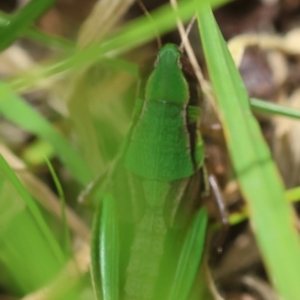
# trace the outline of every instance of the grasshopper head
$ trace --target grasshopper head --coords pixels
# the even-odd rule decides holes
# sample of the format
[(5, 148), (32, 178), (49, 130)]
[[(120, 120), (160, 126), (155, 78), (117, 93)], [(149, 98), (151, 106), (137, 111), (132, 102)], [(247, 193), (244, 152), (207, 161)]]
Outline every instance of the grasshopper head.
[(162, 47), (158, 53), (157, 59), (155, 63), (154, 68), (152, 72), (149, 77), (145, 95), (147, 100), (164, 101), (180, 105), (187, 105), (189, 98), (189, 94), (188, 85), (182, 71), (182, 67), (180, 61), (181, 53), (174, 44), (167, 44)]

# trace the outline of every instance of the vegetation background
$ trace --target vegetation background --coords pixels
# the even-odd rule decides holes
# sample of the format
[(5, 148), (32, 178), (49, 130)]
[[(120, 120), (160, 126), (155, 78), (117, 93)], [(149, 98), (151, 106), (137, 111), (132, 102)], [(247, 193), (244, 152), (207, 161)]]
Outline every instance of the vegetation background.
[[(167, 1), (143, 1), (157, 23), (156, 29), (134, 1), (59, 0), (55, 1), (6, 1), (0, 2), (0, 47), (2, 51), (0, 55), (0, 111), (1, 115), (0, 126), (0, 248), (0, 299), (94, 299), (88, 271), (90, 227), (94, 210), (80, 205), (77, 200), (82, 189), (93, 179), (106, 170), (118, 151), (119, 146), (129, 126), (137, 87), (138, 67), (157, 51), (155, 29), (163, 34), (163, 42), (181, 43), (169, 5), (153, 13)], [(300, 300), (299, 285), (295, 288), (299, 266), (296, 236), (299, 222), (297, 217), (299, 206), (296, 202), (292, 211), (287, 202), (299, 200), (300, 170), (299, 120), (274, 115), (274, 106), (262, 107), (252, 99), (261, 131), (281, 176), (273, 169), (267, 174), (268, 152), (258, 150), (251, 157), (251, 145), (260, 144), (260, 137), (250, 131), (246, 134), (236, 131), (237, 140), (243, 142), (241, 148), (233, 137), (237, 128), (242, 128), (248, 117), (247, 104), (243, 104), (242, 118), (228, 103), (215, 108), (209, 97), (232, 99), (245, 96), (235, 86), (240, 84), (222, 49), (209, 44), (216, 40), (211, 26), (206, 26), (210, 19), (202, 12), (202, 41), (195, 25), (189, 37), (208, 84), (210, 77), (214, 90), (213, 96), (208, 89), (204, 91), (206, 101), (201, 129), (206, 143), (207, 161), (210, 172), (215, 175), (222, 190), (229, 211), (232, 225), (221, 254), (217, 255), (214, 247), (208, 244), (208, 254), (213, 277), (219, 291), (225, 299), (278, 299), (278, 291), (287, 299)], [(299, 86), (300, 78), (300, 32), (299, 28), (300, 0), (237, 0), (216, 9), (214, 14), (221, 32), (228, 45), (250, 97), (263, 99), (269, 104), (283, 104), (293, 108), (287, 114), (295, 116), (299, 114), (300, 98)], [(253, 181), (249, 171), (240, 166), (249, 162), (249, 170), (255, 169), (266, 181), (266, 186), (262, 188)], [(231, 91), (229, 80), (213, 64), (223, 60), (228, 65), (230, 76), (234, 77)], [(194, 14), (192, 1), (186, 1), (184, 8), (180, 8), (182, 18), (187, 22)], [(212, 237), (215, 231), (217, 215), (212, 206)], [(242, 121), (231, 126), (223, 116)], [(281, 178), (287, 190), (284, 199)], [(278, 109), (277, 114), (285, 114), (285, 109)], [(281, 205), (274, 199), (281, 196)], [(276, 241), (272, 236), (284, 237)]]

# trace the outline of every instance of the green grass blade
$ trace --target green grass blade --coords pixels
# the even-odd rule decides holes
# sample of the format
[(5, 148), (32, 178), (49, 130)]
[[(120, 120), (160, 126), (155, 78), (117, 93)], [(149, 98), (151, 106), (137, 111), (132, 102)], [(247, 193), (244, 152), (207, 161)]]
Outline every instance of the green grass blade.
[(94, 290), (95, 291), (97, 300), (103, 299), (105, 300), (112, 299), (116, 300), (119, 299), (119, 248), (118, 223), (116, 213), (116, 209), (114, 205), (114, 200), (111, 195), (107, 193), (104, 195), (103, 200), (98, 207), (97, 212), (94, 218), (92, 239), (91, 248), (91, 273), (93, 282)]
[(46, 140), (51, 144), (56, 151), (58, 155), (73, 175), (81, 184), (86, 185), (91, 181), (93, 177), (92, 174), (82, 159), (68, 143), (61, 134), (58, 133), (49, 122), (28, 105), (25, 101), (14, 94), (6, 84), (0, 82), (0, 93), (1, 97), (0, 102), (0, 113), (13, 122), (32, 133), (37, 135), (37, 136)]
[[(9, 223), (1, 223), (0, 242), (1, 284), (3, 290), (11, 291), (15, 294), (27, 294), (44, 286), (58, 273), (62, 266), (61, 262), (58, 261), (43, 233), (37, 226), (36, 222), (29, 211), (25, 210), (17, 213)], [(16, 198), (21, 200), (16, 191), (15, 194), (10, 194)], [(8, 201), (12, 199), (7, 198)], [(3, 201), (3, 197), (0, 199)], [(15, 189), (11, 186), (13, 190)], [(2, 219), (2, 211), (1, 216)]]
[[(176, 27), (176, 18), (177, 16), (169, 4), (160, 8), (153, 12), (152, 17), (155, 23), (157, 30), (154, 30), (146, 16), (136, 19), (125, 25), (116, 33), (105, 39), (99, 43), (94, 44), (84, 49), (80, 49), (73, 54), (57, 62), (52, 62), (46, 66), (35, 69), (25, 76), (15, 79), (11, 82), (12, 88), (17, 90), (30, 87), (44, 78), (69, 70), (83, 66), (90, 65), (103, 59), (104, 55), (112, 51), (120, 54), (125, 52), (132, 48), (140, 45), (154, 38), (158, 30), (160, 34), (165, 33)], [(195, 12), (193, 2), (192, 0), (180, 2), (180, 5), (178, 15), (184, 22), (192, 18)], [(210, 3), (215, 6), (226, 2), (226, 0), (207, 0), (202, 2), (200, 8), (207, 3)]]
[(203, 255), (206, 236), (206, 233), (208, 218), (207, 212), (205, 208), (201, 208), (198, 212), (188, 232), (184, 242), (173, 282), (173, 283), (168, 299), (171, 300), (181, 300), (188, 299), (189, 294), (200, 264)]
[(64, 234), (63, 233), (64, 243), (64, 249), (66, 254), (70, 255), (71, 253), (71, 242), (70, 231), (69, 231), (67, 219), (66, 214), (66, 204), (64, 192), (56, 173), (50, 161), (46, 158), (46, 162), (50, 171), (52, 177), (59, 197), (61, 208), (61, 213), (63, 226), (63, 230)]
[(49, 8), (57, 1), (55, 0), (42, 0), (44, 1), (36, 0), (32, 0), (12, 17), (10, 21), (5, 28), (0, 31), (0, 51), (1, 51), (11, 44), (20, 34), (20, 32), (29, 26), (36, 20)]
[(24, 32), (21, 32), (21, 36), (24, 36), (44, 46), (50, 47), (52, 48), (54, 47), (59, 49), (62, 50), (70, 52), (75, 50), (75, 44), (72, 42), (66, 39), (59, 36), (52, 35), (43, 33), (42, 31), (35, 29), (29, 28), (24, 30)]
[(60, 248), (49, 229), (44, 220), (35, 202), (20, 181), (4, 159), (0, 154), (0, 165), (1, 173), (11, 182), (18, 192), (24, 201), (25, 201), (26, 205), (31, 213), (32, 217), (36, 222), (36, 224), (41, 231), (48, 242), (50, 247), (54, 254), (56, 258), (60, 263), (64, 263), (64, 256)]
[(117, 300), (119, 299), (119, 248), (118, 241), (119, 243), (118, 228), (118, 222), (114, 200), (110, 194), (104, 195), (103, 204), (103, 212), (101, 220), (101, 230), (100, 245), (101, 252), (100, 257), (100, 261), (102, 272), (103, 292), (104, 296), (104, 300), (112, 299)]
[(288, 117), (298, 119), (300, 119), (300, 110), (298, 109), (285, 106), (258, 99), (252, 98), (251, 97), (250, 102), (251, 108), (255, 111), (270, 114), (274, 114)]
[(101, 269), (99, 262), (100, 262), (100, 233), (101, 219), (103, 207), (103, 202), (99, 203), (99, 204), (95, 214), (94, 213), (93, 222), (92, 232), (91, 247), (91, 275), (94, 293), (95, 293), (95, 299), (99, 300), (103, 298), (102, 290)]
[[(23, 29), (22, 27), (22, 31), (19, 32), (19, 36), (17, 37), (23, 37), (23, 36), (33, 40), (45, 46), (51, 47), (55, 47), (62, 50), (69, 51), (73, 51), (75, 47), (74, 43), (62, 37), (46, 34), (39, 30), (34, 28), (27, 28)], [(2, 27), (2, 30), (11, 22), (12, 16), (9, 15), (3, 12), (0, 12), (0, 27)]]
[[(240, 76), (234, 65), (224, 41), (213, 17), (210, 7), (206, 9), (197, 15), (206, 59), (210, 76), (218, 102), (222, 122), (233, 165), (242, 191), (249, 204), (249, 208), (258, 244), (262, 253), (269, 276), (280, 295), (287, 300), (295, 300), (300, 299), (300, 272), (300, 248), (299, 239), (293, 224), (293, 213), (285, 201), (283, 185), (270, 153), (260, 131), (259, 125), (251, 113), (247, 93)], [(201, 0), (197, 0), (196, 3), (201, 3)]]

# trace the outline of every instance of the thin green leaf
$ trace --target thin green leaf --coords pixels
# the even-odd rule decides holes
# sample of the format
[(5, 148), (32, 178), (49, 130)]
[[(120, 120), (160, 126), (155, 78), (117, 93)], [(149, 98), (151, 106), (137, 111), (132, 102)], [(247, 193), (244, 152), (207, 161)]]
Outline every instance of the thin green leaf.
[(103, 197), (103, 212), (101, 220), (101, 238), (100, 236), (101, 243), (100, 250), (101, 248), (100, 261), (103, 276), (102, 280), (103, 284), (103, 288), (104, 300), (112, 299), (117, 300), (119, 299), (119, 250), (118, 219), (116, 213), (115, 202), (111, 195), (108, 194)]
[[(19, 36), (17, 37), (27, 37), (45, 46), (51, 47), (55, 47), (62, 50), (69, 51), (73, 51), (75, 47), (74, 43), (62, 37), (46, 34), (39, 30), (35, 28), (27, 28), (23, 29), (22, 27), (22, 31), (19, 32)], [(3, 12), (0, 12), (0, 27), (4, 27), (4, 29), (11, 22), (12, 18), (13, 17)]]
[(37, 135), (37, 136), (46, 140), (53, 146), (60, 158), (78, 181), (84, 185), (86, 185), (91, 181), (93, 177), (91, 172), (79, 155), (68, 143), (61, 134), (59, 134), (47, 120), (40, 115), (23, 100), (13, 93), (7, 85), (0, 82), (0, 113), (13, 122), (32, 133)]
[(65, 253), (70, 254), (71, 252), (71, 242), (70, 231), (69, 231), (67, 219), (66, 214), (66, 203), (64, 194), (63, 189), (58, 178), (56, 173), (52, 165), (48, 159), (46, 157), (46, 162), (47, 164), (56, 187), (60, 201), (61, 207), (61, 212), (63, 227), (64, 235), (63, 233), (64, 239), (64, 247)]
[[(233, 165), (242, 191), (249, 204), (250, 213), (257, 240), (265, 262), (271, 280), (279, 293), (284, 299), (291, 300), (300, 299), (300, 276), (299, 272), (300, 266), (300, 248), (299, 239), (293, 224), (293, 213), (285, 201), (283, 185), (268, 148), (264, 141), (258, 124), (251, 112), (245, 87), (228, 51), (227, 46), (222, 37), (214, 19), (210, 7), (208, 7), (197, 15), (206, 59), (210, 76), (218, 102), (222, 122)], [(195, 0), (198, 5), (202, 0)]]
[[(18, 90), (27, 88), (37, 83), (44, 78), (79, 67), (90, 65), (103, 59), (104, 55), (112, 51), (119, 54), (123, 53), (152, 39), (155, 38), (156, 32), (151, 25), (146, 17), (142, 17), (132, 21), (123, 27), (116, 33), (98, 43), (92, 45), (84, 49), (81, 49), (59, 61), (49, 63), (49, 64), (31, 71), (24, 76), (15, 79), (11, 82), (13, 90)], [(175, 14), (169, 4), (162, 7), (153, 12), (152, 17), (156, 26), (155, 28), (162, 34), (176, 27), (176, 17), (178, 16), (184, 21), (189, 20), (195, 14), (193, 2), (192, 0), (180, 2), (178, 14)], [(208, 0), (206, 1), (202, 1), (201, 6), (203, 6), (209, 2), (213, 5), (219, 5), (227, 1), (225, 0)]]
[(206, 209), (202, 207), (197, 214), (188, 232), (184, 242), (173, 282), (172, 288), (169, 295), (168, 299), (173, 300), (180, 300), (187, 299), (188, 295), (190, 291), (199, 267), (201, 259), (203, 256), (207, 225), (208, 221), (208, 217)]
[(102, 299), (106, 300), (110, 299), (119, 300), (119, 245), (118, 222), (114, 200), (110, 194), (106, 193), (103, 198), (102, 202), (98, 208), (94, 221), (93, 228), (93, 237), (91, 249), (92, 267), (92, 275), (94, 290), (98, 299)]
[(64, 263), (64, 256), (60, 248), (44, 220), (35, 202), (10, 167), (2, 156), (0, 154), (0, 168), (3, 175), (11, 182), (25, 202), (28, 208), (32, 215), (32, 217), (36, 222), (36, 224), (41, 231), (48, 242), (50, 248), (53, 252), (56, 258), (60, 263)]
[(251, 97), (250, 102), (251, 108), (255, 111), (270, 114), (272, 114), (284, 116), (297, 119), (300, 119), (300, 110), (298, 109), (285, 106), (258, 99), (252, 98)]
[(58, 0), (42, 0), (44, 1), (36, 0), (32, 0), (12, 17), (10, 21), (5, 28), (0, 29), (0, 51), (1, 51), (11, 44), (20, 34), (21, 31), (28, 27), (44, 13), (48, 9)]

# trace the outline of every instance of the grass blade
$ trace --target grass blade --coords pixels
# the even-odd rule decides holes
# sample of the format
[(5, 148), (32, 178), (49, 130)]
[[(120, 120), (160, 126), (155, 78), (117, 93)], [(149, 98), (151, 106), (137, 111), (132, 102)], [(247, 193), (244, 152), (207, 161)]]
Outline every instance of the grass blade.
[(280, 105), (259, 99), (251, 98), (250, 101), (251, 108), (255, 111), (270, 114), (274, 114), (288, 117), (298, 119), (300, 119), (300, 110), (291, 107)]
[(110, 194), (104, 195), (103, 204), (103, 213), (101, 221), (101, 231), (100, 262), (102, 271), (104, 300), (113, 299), (118, 300), (119, 298), (119, 256), (119, 248), (118, 244), (119, 242), (118, 227), (119, 223), (116, 214), (116, 210), (114, 200)]
[[(251, 218), (256, 236), (269, 276), (280, 295), (286, 300), (295, 300), (300, 299), (300, 276), (299, 272), (300, 264), (300, 248), (299, 239), (293, 224), (293, 214), (284, 197), (284, 188), (270, 153), (263, 139), (258, 123), (252, 115), (245, 87), (228, 51), (227, 46), (222, 37), (209, 7), (203, 11), (197, 14), (202, 41), (212, 83), (218, 102), (222, 122), (233, 165), (242, 191), (249, 204)], [(201, 3), (201, 0), (197, 0), (196, 4)]]
[(13, 185), (17, 190), (20, 195), (25, 202), (28, 208), (32, 215), (35, 220), (38, 227), (42, 232), (44, 236), (48, 241), (49, 245), (56, 257), (59, 262), (63, 263), (64, 259), (64, 256), (60, 248), (54, 238), (48, 227), (44, 221), (36, 204), (30, 195), (19, 180), (15, 174), (11, 169), (2, 156), (0, 154), (0, 168), (2, 172), (5, 176)]
[(114, 200), (110, 194), (105, 194), (102, 202), (98, 208), (96, 217), (95, 217), (93, 225), (93, 237), (91, 249), (91, 257), (92, 261), (91, 266), (94, 290), (98, 299), (119, 299), (119, 247), (118, 224), (115, 208)]
[(11, 44), (20, 34), (23, 30), (29, 26), (36, 20), (49, 8), (57, 1), (55, 0), (42, 0), (44, 1), (36, 0), (32, 0), (17, 13), (13, 16), (7, 26), (0, 31), (0, 51), (1, 51)]
[(13, 93), (7, 85), (0, 82), (0, 93), (1, 97), (0, 102), (0, 112), (7, 118), (18, 125), (41, 138), (45, 139), (53, 146), (61, 160), (62, 160), (77, 180), (84, 185), (86, 185), (94, 178), (85, 163), (81, 158), (62, 136), (56, 131), (50, 123), (33, 109), (23, 100)]
[[(18, 37), (22, 37), (24, 36), (45, 46), (51, 47), (55, 47), (62, 50), (67, 51), (73, 51), (75, 47), (75, 43), (65, 38), (59, 36), (47, 34), (35, 28), (33, 28), (29, 27), (29, 28), (22, 29), (21, 33), (20, 31)], [(11, 22), (12, 17), (4, 12), (0, 12), (0, 29), (2, 26), (4, 30), (6, 26), (7, 26), (7, 24)]]
[(178, 300), (187, 299), (189, 293), (195, 277), (198, 270), (201, 259), (203, 255), (206, 236), (206, 233), (208, 218), (207, 212), (205, 208), (201, 208), (195, 217), (195, 219), (188, 232), (184, 242), (173, 282), (173, 285), (168, 299), (173, 300)]
[[(68, 56), (59, 61), (53, 62), (45, 66), (34, 69), (29, 73), (24, 76), (14, 79), (11, 83), (14, 90), (24, 89), (36, 84), (41, 80), (47, 77), (79, 67), (90, 65), (103, 59), (104, 55), (112, 51), (119, 54), (123, 53), (134, 47), (138, 46), (154, 38), (155, 38), (156, 32), (151, 25), (149, 27), (149, 21), (145, 16), (132, 21), (126, 25), (125, 25), (116, 33), (106, 38), (102, 41), (94, 44), (86, 48), (75, 51), (74, 54)], [(169, 5), (165, 5), (153, 12), (152, 17), (160, 34), (165, 33), (176, 27), (176, 18), (177, 16)], [(181, 2), (178, 12), (178, 16), (184, 21), (189, 20), (195, 14), (193, 0), (191, 0)], [(215, 6), (228, 1), (229, 0), (207, 0), (201, 2), (201, 7), (208, 3), (210, 3)]]
[(70, 232), (68, 227), (68, 223), (66, 213), (66, 202), (64, 192), (62, 186), (56, 173), (51, 163), (47, 158), (46, 162), (50, 172), (56, 188), (59, 197), (61, 209), (61, 212), (63, 227), (64, 250), (66, 250), (64, 252), (69, 255), (71, 254), (71, 239)]

